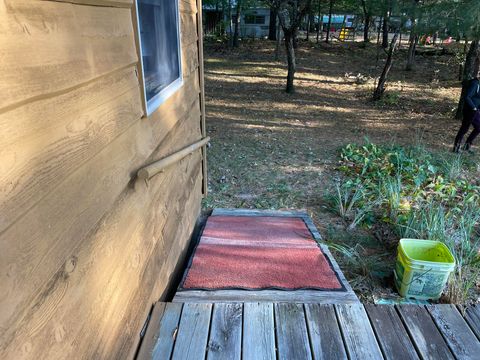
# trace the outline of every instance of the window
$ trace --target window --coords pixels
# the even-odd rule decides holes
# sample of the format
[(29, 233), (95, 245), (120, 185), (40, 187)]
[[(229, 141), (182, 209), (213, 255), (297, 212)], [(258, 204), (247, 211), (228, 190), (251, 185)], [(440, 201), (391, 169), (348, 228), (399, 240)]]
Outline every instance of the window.
[(258, 24), (264, 24), (265, 22), (265, 16), (256, 16), (255, 19), (255, 23)]
[(183, 81), (181, 67), (180, 35), (179, 22), (178, 0), (137, 0), (137, 9), (140, 40), (141, 58), (145, 91), (144, 92), (145, 99), (147, 106), (147, 115), (149, 115), (155, 110), (171, 95), (181, 86)]
[(264, 24), (265, 22), (265, 16), (260, 15), (246, 14), (244, 18), (244, 23), (247, 24)]

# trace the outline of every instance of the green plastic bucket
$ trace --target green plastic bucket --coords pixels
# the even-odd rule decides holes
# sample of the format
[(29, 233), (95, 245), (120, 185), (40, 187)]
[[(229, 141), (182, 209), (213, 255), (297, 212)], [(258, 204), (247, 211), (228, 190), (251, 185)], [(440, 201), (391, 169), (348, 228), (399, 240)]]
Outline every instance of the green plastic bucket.
[(441, 295), (451, 272), (455, 269), (455, 259), (446, 245), (437, 241), (413, 239), (401, 239), (399, 243), (396, 267), (394, 272), (395, 284), (401, 296), (408, 298), (412, 298), (422, 300), (437, 300)]

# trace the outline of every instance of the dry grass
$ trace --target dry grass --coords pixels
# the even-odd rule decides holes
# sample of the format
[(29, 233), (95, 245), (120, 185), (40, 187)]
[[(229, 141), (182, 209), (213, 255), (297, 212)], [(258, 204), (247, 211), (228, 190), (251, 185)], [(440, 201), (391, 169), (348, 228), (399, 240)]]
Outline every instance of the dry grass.
[[(308, 211), (323, 234), (332, 234), (336, 228), (345, 242), (358, 236), (368, 239), (362, 251), (373, 258), (382, 255), (386, 250), (370, 245), (375, 234), (359, 229), (357, 235), (340, 233), (341, 221), (325, 210), (324, 193), (332, 185), (339, 148), (351, 142), (361, 142), (365, 136), (377, 143), (411, 144), (420, 137), (427, 148), (445, 152), (449, 150), (459, 123), (451, 117), (460, 90), (452, 57), (419, 57), (416, 71), (408, 72), (403, 71), (405, 52), (399, 51), (391, 76), (387, 98), (380, 103), (373, 103), (368, 100), (374, 85), (374, 77), (380, 73), (384, 55), (376, 64), (377, 51), (374, 45), (363, 48), (358, 44), (317, 45), (301, 42), (297, 54), (296, 94), (289, 95), (284, 92), (286, 69), (284, 62), (274, 62), (274, 44), (266, 41), (243, 43), (240, 49), (232, 51), (217, 43), (206, 43), (205, 56), (207, 130), (212, 139), (208, 152), (210, 193), (203, 207), (230, 207), (283, 209), (300, 208)], [(366, 301), (390, 291), (389, 282), (382, 277), (355, 282)], [(361, 74), (362, 82), (356, 79), (357, 74)]]

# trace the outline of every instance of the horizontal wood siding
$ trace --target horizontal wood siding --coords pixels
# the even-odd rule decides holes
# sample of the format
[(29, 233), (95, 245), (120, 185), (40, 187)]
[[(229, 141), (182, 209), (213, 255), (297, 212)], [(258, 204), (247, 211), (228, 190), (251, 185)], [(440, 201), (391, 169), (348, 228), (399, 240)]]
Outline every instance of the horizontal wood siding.
[(199, 213), (202, 190), (201, 152), (197, 151), (153, 178), (147, 183), (136, 181), (134, 176), (138, 168), (175, 152), (202, 138), (196, 2), (180, 0), (183, 86), (149, 117), (144, 117), (134, 25), (132, 20), (133, 0), (67, 0), (63, 1), (23, 0), (0, 0), (0, 164), (0, 328), (0, 358), (127, 358), (133, 355), (139, 340), (139, 334), (152, 303), (162, 298), (174, 271), (185, 253), (194, 224)]

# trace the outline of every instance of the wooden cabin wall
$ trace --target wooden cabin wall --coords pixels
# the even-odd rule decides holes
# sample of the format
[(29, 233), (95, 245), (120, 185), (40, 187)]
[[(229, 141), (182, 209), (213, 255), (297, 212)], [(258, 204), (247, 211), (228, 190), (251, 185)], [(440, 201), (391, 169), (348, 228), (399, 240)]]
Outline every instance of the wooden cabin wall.
[(175, 268), (183, 257), (200, 208), (202, 193), (202, 156), (199, 150), (145, 183), (134, 180), (136, 171), (142, 166), (172, 153), (202, 138), (201, 113), (201, 74), (196, 0), (180, 0), (184, 85), (148, 118), (144, 116), (139, 75), (133, 0), (0, 0), (0, 340), (0, 359), (107, 358), (132, 358), (140, 338), (139, 334), (153, 302), (163, 297)]

